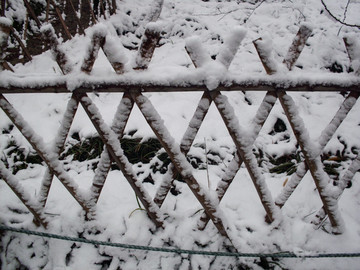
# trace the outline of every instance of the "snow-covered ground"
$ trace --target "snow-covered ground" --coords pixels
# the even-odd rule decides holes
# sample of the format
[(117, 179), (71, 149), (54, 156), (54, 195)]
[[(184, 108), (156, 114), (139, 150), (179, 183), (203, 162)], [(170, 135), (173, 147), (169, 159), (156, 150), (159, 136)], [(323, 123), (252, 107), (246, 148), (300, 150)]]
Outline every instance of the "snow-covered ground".
[[(65, 83), (71, 91), (86, 81), (107, 82), (141, 82), (182, 84), (186, 82), (198, 83), (204, 80), (207, 86), (212, 88), (225, 79), (242, 81), (268, 78), (260, 61), (252, 41), (262, 36), (273, 49), (273, 56), (279, 64), (279, 74), (273, 75), (275, 79), (321, 81), (332, 80), (339, 83), (360, 82), (353, 72), (347, 73), (350, 63), (342, 38), (347, 35), (359, 41), (360, 31), (357, 27), (349, 27), (337, 22), (328, 14), (320, 0), (280, 1), (235, 1), (165, 0), (157, 25), (164, 30), (147, 71), (132, 71), (136, 51), (127, 49), (139, 42), (154, 1), (146, 0), (118, 0), (118, 13), (102, 23), (113, 38), (126, 47), (121, 48), (128, 59), (125, 75), (117, 76), (101, 50), (90, 77), (80, 72), (91, 30), (86, 37), (78, 36), (61, 45), (73, 67), (73, 71), (64, 77), (49, 51), (34, 57), (31, 62), (13, 67), (15, 74), (5, 71), (0, 72), (0, 86)], [(225, 251), (230, 242), (222, 237), (211, 221), (204, 231), (197, 230), (197, 223), (202, 213), (201, 206), (185, 183), (178, 181), (173, 182), (179, 195), (169, 193), (160, 211), (166, 216), (164, 229), (157, 229), (144, 211), (139, 210), (134, 192), (119, 170), (111, 170), (96, 207), (96, 221), (85, 221), (83, 210), (56, 178), (53, 182), (44, 212), (50, 221), (48, 232), (99, 240), (147, 246), (216, 251)], [(234, 245), (240, 253), (266, 253), (287, 251), (303, 254), (360, 252), (360, 194), (359, 173), (355, 174), (351, 188), (345, 190), (339, 201), (339, 210), (345, 226), (343, 235), (332, 235), (326, 231), (330, 229), (328, 220), (323, 226), (315, 228), (310, 222), (322, 204), (310, 172), (306, 175), (281, 211), (281, 222), (275, 227), (264, 222), (265, 212), (246, 168), (242, 166), (218, 208), (218, 214), (222, 216)], [(129, 250), (46, 239), (7, 232), (3, 238), (3, 249), (1, 253), (2, 269), (16, 269), (21, 264), (31, 269), (235, 269), (247, 266), (251, 269), (267, 268), (258, 258), (239, 259), (198, 255), (183, 255)], [(207, 169), (194, 169), (193, 173), (203, 188), (213, 196), (218, 182), (233, 156), (235, 146), (214, 104), (212, 104), (188, 155), (200, 158)], [(254, 151), (265, 153), (261, 168), (272, 197), (277, 198), (289, 176), (285, 173), (277, 174), (269, 171), (273, 166), (269, 157), (276, 158), (295, 153), (299, 146), (278, 100), (254, 144)], [(49, 146), (54, 139), (71, 94), (5, 94), (7, 98)], [(182, 92), (178, 93), (146, 93), (174, 138), (179, 145), (201, 96), (202, 92)], [(292, 93), (312, 141), (316, 141), (341, 105), (344, 95), (334, 92)], [(360, 149), (360, 105), (358, 101), (322, 152), (329, 155), (329, 163), (337, 156), (344, 158), (337, 169), (341, 177)], [(185, 44), (196, 35), (208, 57), (218, 55), (227, 36), (240, 26), (246, 33), (228, 71), (212, 63), (196, 70), (185, 50)], [(32, 223), (32, 216), (6, 184), (0, 181), (0, 223), (42, 231)], [(270, 267), (277, 269), (359, 269), (360, 258), (282, 259), (274, 261), (268, 258)], [(266, 92), (224, 92), (234, 109), (240, 125), (248, 130)], [(34, 151), (16, 128), (9, 130), (10, 119), (0, 110), (0, 161), (12, 166), (14, 161), (7, 155), (11, 140), (20, 146), (25, 154)], [(286, 71), (281, 62), (302, 23), (312, 26), (313, 32), (292, 71)], [(326, 6), (338, 18), (348, 24), (359, 24), (360, 1), (325, 0)], [(33, 164), (15, 174), (28, 194), (36, 198), (46, 166), (39, 164)], [(85, 195), (89, 192), (94, 174), (89, 162), (74, 162), (63, 165)], [(98, 107), (106, 123), (110, 125), (122, 94), (118, 93), (93, 93), (89, 95)], [(135, 130), (133, 137), (145, 140), (156, 137), (135, 105), (125, 130), (126, 137)], [(155, 161), (145, 164), (134, 164), (133, 169), (142, 180), (150, 174), (155, 183), (142, 183), (150, 196), (154, 196), (164, 175), (150, 171)], [(82, 139), (95, 136), (96, 132), (83, 109), (79, 108), (69, 134), (78, 133)], [(273, 132), (279, 118), (285, 123), (284, 129)], [(337, 75), (329, 70), (330, 66), (342, 68), (343, 72)], [(359, 62), (353, 61), (352, 68), (356, 70)], [(206, 157), (217, 162), (206, 164)], [(140, 25), (134, 30), (134, 22)], [(124, 33), (119, 38), (115, 33)]]

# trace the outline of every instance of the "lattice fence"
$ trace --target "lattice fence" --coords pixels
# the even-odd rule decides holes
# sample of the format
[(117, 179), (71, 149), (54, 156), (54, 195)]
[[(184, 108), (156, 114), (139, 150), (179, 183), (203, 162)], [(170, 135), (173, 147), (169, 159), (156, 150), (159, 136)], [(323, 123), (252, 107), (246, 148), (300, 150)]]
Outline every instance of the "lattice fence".
[[(220, 234), (231, 240), (223, 221), (217, 210), (222, 199), (229, 188), (241, 165), (244, 164), (252, 180), (266, 213), (266, 220), (270, 223), (276, 222), (281, 226), (281, 209), (295, 190), (306, 173), (310, 171), (323, 205), (312, 222), (318, 225), (328, 216), (334, 233), (342, 233), (343, 223), (338, 206), (338, 200), (346, 187), (360, 168), (360, 155), (356, 157), (346, 171), (337, 186), (333, 185), (321, 162), (320, 154), (357, 101), (360, 91), (360, 81), (355, 78), (350, 82), (290, 81), (280, 81), (270, 75), (278, 73), (279, 63), (275, 62), (267, 45), (261, 38), (252, 42), (269, 77), (261, 80), (239, 80), (229, 83), (173, 84), (165, 84), (104, 82), (96, 85), (86, 82), (72, 91), (68, 90), (65, 83), (61, 81), (39, 83), (38, 87), (10, 83), (0, 88), (0, 105), (2, 109), (45, 162), (47, 169), (42, 182), (39, 196), (35, 199), (22, 187), (18, 179), (1, 162), (0, 167), (0, 176), (34, 216), (34, 222), (46, 228), (50, 220), (44, 213), (44, 208), (49, 196), (49, 190), (54, 177), (57, 177), (86, 213), (88, 219), (96, 219), (96, 205), (105, 183), (112, 162), (116, 163), (143, 205), (150, 219), (160, 228), (164, 226), (164, 218), (161, 208), (168, 193), (175, 175), (180, 174), (205, 211), (198, 223), (200, 229), (204, 229), (210, 220), (214, 223)], [(254, 142), (277, 100), (279, 100), (294, 133), (304, 158), (279, 195), (275, 199), (271, 195), (252, 149)], [(235, 145), (237, 150), (216, 189), (217, 200), (213, 200), (198, 182), (194, 174), (194, 170), (188, 160), (187, 155), (212, 103), (215, 105)], [(171, 163), (155, 196), (150, 196), (134, 172), (131, 164), (126, 157), (120, 143), (126, 125), (135, 104), (138, 107), (156, 136), (171, 159)], [(93, 179), (89, 198), (85, 198), (75, 182), (64, 168), (58, 157), (62, 152), (79, 104), (81, 104), (106, 147), (103, 151)], [(67, 93), (71, 94), (58, 134), (51, 149), (45, 146), (42, 139), (30, 126), (5, 97), (8, 93)], [(289, 91), (340, 91), (346, 93), (344, 100), (331, 121), (322, 132), (318, 142), (311, 141), (293, 98), (286, 93)], [(156, 109), (143, 92), (174, 92), (183, 90), (204, 92), (180, 144), (176, 143)], [(246, 32), (243, 28), (233, 30), (233, 38), (224, 44), (222, 49), (216, 60), (208, 59), (199, 41), (195, 38), (187, 41), (186, 50), (196, 69), (216, 64), (225, 70), (229, 67)], [(117, 50), (106, 30), (99, 26), (93, 32), (86, 56), (81, 67), (82, 72), (90, 74), (100, 49), (102, 49), (117, 74), (125, 74), (123, 54)], [(253, 120), (254, 125), (251, 130), (240, 125), (233, 108), (222, 91), (266, 91), (266, 94)], [(134, 69), (141, 70), (147, 69), (159, 39), (161, 30), (156, 23), (150, 23), (144, 33), (141, 44), (135, 58)], [(123, 92), (123, 96), (115, 113), (112, 126), (107, 125), (97, 107), (87, 93), (92, 92)], [(283, 62), (287, 70), (292, 69), (312, 31), (308, 25), (302, 25), (299, 30)], [(41, 27), (43, 33), (51, 47), (52, 53), (63, 73), (68, 74), (73, 72), (66, 55), (62, 50), (51, 25)], [(350, 61), (360, 60), (356, 59), (356, 41), (344, 39)], [(2, 21), (1, 29), (6, 36), (12, 31), (7, 24)], [(2, 65), (4, 69), (12, 69), (3, 60)], [(353, 73), (360, 75), (360, 68)], [(6, 41), (1, 44), (3, 49), (6, 45)]]

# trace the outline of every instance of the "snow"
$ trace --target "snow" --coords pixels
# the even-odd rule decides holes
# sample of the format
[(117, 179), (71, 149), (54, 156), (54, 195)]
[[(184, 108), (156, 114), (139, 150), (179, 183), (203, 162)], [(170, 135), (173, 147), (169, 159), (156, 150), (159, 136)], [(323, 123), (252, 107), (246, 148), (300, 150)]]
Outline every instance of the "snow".
[[(117, 138), (121, 129), (128, 138), (130, 132), (135, 131), (134, 137), (145, 140), (155, 136), (136, 105), (132, 110), (127, 98), (119, 105), (123, 93), (102, 92), (102, 90), (124, 90), (136, 82), (142, 92), (157, 86), (180, 87), (184, 92), (154, 92), (144, 93), (161, 117), (159, 127), (165, 126), (171, 137), (166, 140), (182, 156), (180, 149), (189, 151), (188, 156), (198, 157), (204, 162), (206, 157), (219, 161), (217, 165), (207, 164), (206, 168), (195, 169), (181, 156), (187, 172), (195, 177), (201, 190), (215, 205), (217, 200), (216, 188), (221, 189), (221, 179), (232, 182), (215, 212), (224, 218), (229, 235), (240, 252), (271, 252), (292, 251), (300, 254), (359, 252), (360, 196), (359, 161), (360, 103), (351, 97), (342, 105), (344, 97), (335, 91), (302, 92), (307, 82), (310, 86), (333, 85), (340, 87), (359, 86), (359, 29), (343, 25), (335, 21), (328, 15), (320, 1), (309, 0), (291, 1), (262, 1), (178, 0), (172, 1), (119, 0), (117, 14), (87, 30), (86, 37), (79, 35), (60, 45), (68, 57), (73, 72), (64, 76), (48, 51), (33, 57), (33, 61), (13, 66), (14, 72), (0, 71), (0, 88), (30, 88), (63, 86), (63, 94), (13, 94), (11, 89), (4, 95), (14, 106), (42, 140), (41, 144), (47, 154), (55, 143), (66, 107), (73, 90), (96, 85), (95, 92), (87, 94), (97, 108), (96, 114), (101, 116), (106, 133), (120, 155), (121, 151)], [(49, 232), (92, 239), (133, 244), (217, 251), (225, 251), (229, 244), (210, 221), (203, 231), (196, 229), (203, 213), (201, 205), (185, 182), (173, 181), (173, 187), (179, 194), (168, 193), (159, 211), (164, 218), (164, 229), (157, 229), (145, 212), (138, 209), (134, 192), (122, 173), (117, 170), (95, 172), (89, 169), (89, 163), (64, 160), (57, 164), (62, 176), (71, 178), (79, 193), (90, 200), (98, 192), (93, 185), (102, 184), (98, 177), (109, 173), (97, 202), (95, 220), (86, 221), (84, 212), (57, 178), (53, 180), (44, 212), (49, 224)], [(109, 269), (190, 269), (227, 269), (243, 263), (251, 269), (262, 269), (257, 258), (241, 259), (156, 253), (76, 244), (54, 240), (46, 242), (39, 238), (8, 233), (1, 239), (8, 245), (7, 252), (1, 252), (2, 268), (16, 268), (18, 259), (31, 270), (45, 265), (44, 269), (101, 269), (101, 262), (112, 258)], [(306, 172), (304, 163), (297, 163), (298, 171), (293, 175), (269, 173), (269, 156), (276, 158), (298, 150), (296, 139), (277, 99), (264, 92), (279, 87), (289, 87), (311, 145), (307, 147), (315, 157), (319, 152), (334, 159), (338, 153), (345, 159), (340, 161), (338, 187), (325, 192), (335, 198), (344, 187), (350, 174), (354, 176), (351, 188), (345, 189), (337, 201), (338, 210), (345, 224), (343, 235), (332, 235), (328, 219), (319, 227), (310, 223), (323, 205), (311, 175)], [(186, 85), (202, 86), (202, 90), (214, 90), (218, 87), (229, 87), (240, 84), (239, 90), (253, 90), (257, 84), (265, 84), (264, 91), (223, 91), (244, 132), (241, 140), (248, 143), (247, 154), (252, 158), (252, 166), (261, 173), (269, 195), (278, 205), (288, 199), (280, 212), (282, 223), (270, 225), (264, 221), (264, 211), (246, 167), (239, 164), (236, 148), (214, 104), (206, 100), (200, 101), (200, 110), (208, 111), (200, 127), (201, 114), (195, 114), (202, 92), (188, 91)], [(0, 219), (3, 224), (42, 231), (32, 224), (33, 217), (4, 181), (0, 181)], [(280, 259), (274, 269), (358, 269), (359, 258), (298, 259)], [(146, 25), (157, 17), (159, 22), (152, 25), (161, 31), (161, 38), (146, 71), (135, 71), (131, 68)], [(29, 200), (37, 204), (46, 168), (44, 164), (37, 164), (15, 173), (19, 190), (27, 191)], [(90, 76), (79, 72), (94, 30), (106, 35), (104, 50), (111, 61), (124, 64), (124, 74), (117, 74), (101, 49)], [(17, 129), (10, 129), (11, 120), (0, 110), (0, 166), (5, 166), (8, 143), (13, 139), (28, 153), (34, 150)], [(313, 31), (292, 70), (288, 71), (281, 64), (300, 26), (312, 25)], [(331, 12), (348, 23), (359, 24), (360, 3), (352, 0), (344, 17), (346, 1), (324, 0)], [(71, 125), (66, 144), (71, 140), (70, 135), (77, 132), (83, 139), (97, 134), (83, 109), (79, 108)], [(171, 173), (166, 174), (152, 173), (154, 184), (140, 183), (151, 201), (156, 194), (163, 194), (162, 186), (171, 182)], [(258, 37), (264, 38), (262, 44), (279, 72), (270, 76), (266, 74), (253, 44)], [(10, 9), (2, 20), (26, 20), (26, 10), (21, 1), (9, 0)], [(150, 164), (128, 164), (128, 171), (141, 180), (151, 173)], [(285, 122), (286, 130), (274, 134), (274, 126), (278, 118)], [(354, 44), (351, 62), (342, 37)], [(335, 62), (344, 69), (341, 74), (332, 73), (329, 69)], [(257, 155), (263, 151), (264, 161), (259, 164), (252, 151)], [(287, 191), (295, 181), (297, 188), (289, 197)], [(207, 154), (202, 146), (206, 140)], [(18, 46), (10, 40), (10, 47)], [(101, 159), (109, 166), (109, 159)], [(355, 72), (347, 73), (350, 66)], [(284, 181), (288, 182), (283, 191)], [(333, 124), (325, 128), (334, 119)]]

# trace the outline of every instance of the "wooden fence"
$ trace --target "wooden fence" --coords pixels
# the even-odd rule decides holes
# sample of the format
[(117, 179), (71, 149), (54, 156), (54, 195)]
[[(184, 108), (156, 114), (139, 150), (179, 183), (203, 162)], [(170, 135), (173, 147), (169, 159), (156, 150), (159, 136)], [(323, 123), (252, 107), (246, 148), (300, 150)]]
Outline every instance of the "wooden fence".
[[(348, 83), (334, 81), (324, 82), (297, 80), (280, 81), (270, 75), (277, 73), (278, 65), (270, 55), (265, 43), (260, 38), (253, 42), (264, 68), (269, 76), (258, 81), (240, 80), (226, 84), (221, 83), (210, 90), (205, 83), (193, 85), (168, 84), (154, 85), (147, 83), (131, 83), (103, 82), (99, 84), (84, 83), (70, 92), (63, 81), (46, 81), (35, 88), (31, 85), (8, 84), (0, 87), (0, 106), (7, 115), (44, 161), (47, 167), (38, 198), (31, 197), (22, 187), (20, 183), (4, 164), (0, 164), (0, 176), (34, 216), (34, 222), (46, 228), (49, 221), (43, 211), (47, 201), (52, 181), (55, 175), (88, 215), (88, 219), (96, 218), (95, 207), (107, 178), (111, 163), (115, 162), (140, 200), (151, 220), (160, 228), (164, 226), (164, 222), (161, 207), (170, 189), (175, 175), (180, 174), (204, 209), (198, 229), (204, 229), (210, 219), (221, 235), (231, 240), (222, 219), (217, 213), (218, 205), (207, 194), (199, 184), (193, 173), (193, 168), (186, 157), (211, 104), (214, 103), (235, 145), (237, 150), (216, 189), (219, 204), (230, 186), (241, 165), (244, 164), (252, 180), (265, 211), (267, 223), (280, 222), (282, 208), (308, 171), (310, 171), (323, 205), (312, 222), (318, 225), (328, 216), (334, 233), (341, 233), (343, 228), (341, 214), (338, 208), (338, 199), (355, 174), (360, 168), (360, 159), (359, 155), (353, 160), (337, 186), (333, 186), (321, 163), (320, 154), (358, 99), (360, 92), (360, 80), (355, 79)], [(275, 199), (271, 195), (252, 149), (255, 140), (277, 100), (279, 100), (294, 133), (304, 158), (279, 195)], [(149, 195), (137, 177), (125, 155), (120, 143), (126, 125), (134, 105), (138, 107), (156, 136), (171, 159), (170, 167), (154, 197)], [(78, 189), (76, 184), (63, 167), (59, 159), (79, 104), (83, 107), (105, 146), (92, 183), (90, 198), (85, 199)], [(52, 151), (45, 146), (42, 140), (4, 96), (15, 93), (67, 93), (71, 95)], [(294, 101), (287, 91), (341, 91), (346, 93), (344, 100), (334, 117), (321, 134), (318, 144), (311, 141)], [(174, 92), (186, 91), (203, 91), (202, 96), (180, 144), (176, 143), (153, 105), (143, 92)], [(241, 126), (228, 99), (221, 91), (267, 91), (253, 121), (254, 125), (253, 130), (247, 130)], [(121, 74), (125, 72), (123, 63), (117, 53), (112, 50), (113, 46), (106, 46), (108, 39), (104, 31), (94, 31), (81, 70), (89, 75), (101, 48), (104, 52), (116, 73)], [(123, 96), (115, 114), (112, 126), (108, 126), (88, 93), (93, 92), (123, 92)], [(135, 60), (135, 69), (143, 70), (148, 67), (160, 36), (159, 29), (151, 24), (146, 29)], [(299, 30), (283, 62), (288, 71), (292, 69), (311, 33), (311, 29), (303, 24)], [(52, 52), (63, 73), (72, 73), (65, 53), (61, 51), (52, 27), (48, 24), (42, 30), (52, 48)], [(238, 39), (230, 44), (226, 44), (214, 62), (228, 68), (245, 33), (239, 28), (236, 32)], [(202, 68), (210, 63), (199, 42), (195, 39), (186, 44), (186, 50), (196, 68)], [(352, 40), (344, 39), (351, 61), (355, 61), (355, 44)], [(2, 32), (11, 33), (6, 24), (2, 24)], [(2, 61), (3, 68), (8, 70), (6, 62)], [(359, 75), (360, 69), (353, 72)]]

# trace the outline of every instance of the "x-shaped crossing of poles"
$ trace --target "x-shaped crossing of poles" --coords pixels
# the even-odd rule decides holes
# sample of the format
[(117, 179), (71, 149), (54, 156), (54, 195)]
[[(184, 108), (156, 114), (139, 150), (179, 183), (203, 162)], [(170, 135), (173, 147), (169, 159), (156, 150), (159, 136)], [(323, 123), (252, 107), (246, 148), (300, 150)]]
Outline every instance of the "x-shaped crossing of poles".
[[(294, 100), (282, 89), (267, 92), (254, 118), (252, 127), (246, 129), (240, 125), (226, 96), (216, 89), (216, 81), (212, 89), (204, 91), (180, 144), (176, 143), (149, 99), (141, 93), (141, 89), (125, 91), (119, 104), (111, 127), (105, 123), (97, 107), (85, 91), (75, 90), (70, 99), (52, 149), (48, 149), (43, 141), (3, 95), (0, 95), (0, 106), (45, 162), (48, 167), (44, 175), (38, 199), (32, 198), (4, 165), (0, 163), (0, 175), (34, 216), (34, 221), (46, 227), (49, 222), (43, 212), (47, 200), (53, 177), (56, 176), (87, 214), (87, 218), (94, 219), (96, 214), (96, 205), (106, 180), (112, 161), (116, 163), (143, 205), (149, 217), (157, 227), (164, 227), (164, 219), (161, 207), (171, 187), (176, 174), (180, 174), (204, 209), (198, 224), (199, 229), (204, 229), (210, 218), (221, 235), (231, 240), (226, 223), (218, 206), (243, 162), (256, 189), (265, 211), (267, 222), (281, 222), (281, 209), (309, 169), (323, 204), (313, 222), (318, 225), (328, 215), (334, 233), (342, 233), (342, 220), (337, 207), (337, 201), (348, 183), (360, 166), (359, 156), (353, 161), (337, 187), (332, 186), (328, 175), (324, 172), (320, 157), (322, 151), (358, 99), (359, 94), (353, 91), (347, 96), (332, 120), (322, 133), (317, 144), (311, 141), (303, 122), (298, 113)], [(278, 98), (302, 151), (304, 159), (277, 198), (273, 200), (252, 150), (253, 144)], [(216, 189), (217, 201), (212, 200), (207, 190), (202, 187), (194, 176), (192, 167), (186, 157), (212, 102), (217, 108), (236, 147), (236, 153), (226, 170)], [(137, 178), (120, 144), (128, 120), (135, 103), (149, 125), (171, 159), (171, 163), (154, 197), (150, 197), (143, 185)], [(105, 145), (92, 182), (89, 199), (82, 194), (77, 185), (64, 169), (59, 160), (80, 102)], [(212, 61), (202, 48), (200, 41), (195, 38), (188, 40), (186, 50), (196, 68), (206, 68), (210, 63), (224, 69), (228, 69), (245, 34), (244, 29), (235, 29), (231, 34), (231, 38), (226, 40), (216, 60)], [(90, 74), (99, 50), (103, 49), (115, 71), (119, 74), (124, 72), (123, 56), (111, 57), (114, 46), (106, 46), (113, 42), (102, 29), (94, 31), (81, 71)], [(147, 27), (137, 54), (134, 69), (146, 69), (151, 59), (160, 35), (156, 27)], [(307, 39), (311, 34), (311, 29), (304, 24), (299, 30), (283, 62), (286, 67), (291, 70), (305, 45)], [(276, 74), (278, 65), (272, 57), (268, 47), (263, 40), (259, 39), (253, 43), (268, 75)], [(60, 56), (58, 62), (64, 73), (69, 72), (64, 61), (64, 56), (53, 37), (52, 49), (54, 54)], [(49, 38), (53, 32), (46, 28)]]

